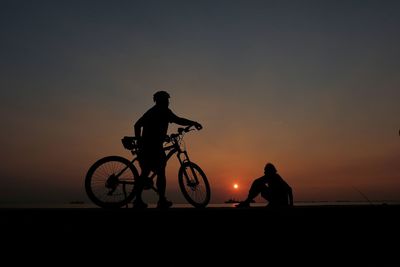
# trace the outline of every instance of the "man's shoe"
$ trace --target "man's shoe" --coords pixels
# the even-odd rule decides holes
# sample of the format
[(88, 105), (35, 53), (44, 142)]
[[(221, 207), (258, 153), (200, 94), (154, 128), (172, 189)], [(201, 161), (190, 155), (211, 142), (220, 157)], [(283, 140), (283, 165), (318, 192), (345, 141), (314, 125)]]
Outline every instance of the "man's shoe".
[(157, 208), (162, 209), (166, 209), (172, 206), (174, 204), (170, 201), (166, 200), (160, 200), (162, 201), (158, 201), (157, 206)]

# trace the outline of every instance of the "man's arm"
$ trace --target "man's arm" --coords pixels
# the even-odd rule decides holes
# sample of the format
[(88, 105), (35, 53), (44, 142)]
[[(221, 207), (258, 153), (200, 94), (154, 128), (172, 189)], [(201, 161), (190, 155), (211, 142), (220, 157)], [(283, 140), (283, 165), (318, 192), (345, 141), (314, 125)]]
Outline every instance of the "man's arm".
[(202, 129), (202, 125), (199, 123), (198, 122), (176, 116), (175, 114), (171, 112), (171, 122), (184, 126), (188, 126), (192, 125), (196, 127), (198, 130)]
[(135, 123), (134, 128), (135, 137), (139, 139), (140, 139), (141, 135), (141, 129), (143, 125), (143, 117), (142, 117)]

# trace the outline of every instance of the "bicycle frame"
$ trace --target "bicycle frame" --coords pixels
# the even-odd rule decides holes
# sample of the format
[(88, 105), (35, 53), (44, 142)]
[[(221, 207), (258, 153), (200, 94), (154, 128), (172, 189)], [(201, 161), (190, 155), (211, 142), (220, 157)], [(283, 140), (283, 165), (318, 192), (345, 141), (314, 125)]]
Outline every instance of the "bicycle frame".
[[(171, 157), (176, 153), (177, 153), (177, 157), (179, 162), (182, 167), (184, 163), (190, 162), (189, 156), (186, 150), (182, 150), (180, 146), (180, 142), (178, 139), (179, 136), (176, 136), (171, 139), (172, 144), (163, 148), (165, 152), (166, 151), (170, 150), (166, 156), (166, 162), (168, 162)], [(118, 183), (122, 184), (124, 193), (126, 196), (126, 185), (130, 185), (134, 184), (134, 182), (124, 181), (118, 181)], [(135, 157), (131, 160), (130, 165), (134, 165), (136, 161), (139, 161), (137, 155), (138, 154), (134, 151), (130, 151)], [(193, 176), (195, 180), (194, 184), (198, 184), (199, 183), (198, 178), (196, 173), (192, 168), (191, 166), (190, 166)], [(118, 174), (113, 177), (113, 179), (116, 179), (130, 167), (128, 166), (127, 166), (121, 170)], [(156, 174), (157, 173), (153, 172), (149, 178), (153, 180), (155, 178)], [(186, 171), (184, 171), (185, 178), (189, 181), (189, 177)], [(151, 189), (158, 193), (158, 189), (153, 186), (152, 185)], [(110, 191), (111, 195), (114, 191)]]

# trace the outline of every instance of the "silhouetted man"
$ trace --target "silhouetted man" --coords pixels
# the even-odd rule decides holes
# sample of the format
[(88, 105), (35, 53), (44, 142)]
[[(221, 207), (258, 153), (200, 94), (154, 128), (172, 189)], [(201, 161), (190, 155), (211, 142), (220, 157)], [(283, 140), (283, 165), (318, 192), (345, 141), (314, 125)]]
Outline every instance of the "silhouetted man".
[(278, 173), (274, 165), (270, 163), (267, 163), (264, 169), (264, 173), (265, 175), (257, 179), (255, 179), (250, 188), (247, 198), (235, 207), (249, 207), (254, 198), (260, 194), (264, 198), (268, 201), (268, 207), (276, 207), (293, 206), (293, 196), (292, 189), (282, 178)]
[(197, 122), (176, 116), (168, 107), (170, 95), (164, 91), (158, 91), (153, 95), (153, 99), (156, 104), (146, 112), (134, 125), (135, 135), (138, 139), (139, 145), (139, 153), (138, 157), (141, 168), (141, 175), (135, 186), (136, 196), (133, 203), (135, 208), (146, 208), (147, 204), (142, 199), (142, 193), (146, 179), (153, 170), (157, 175), (157, 180), (156, 184), (158, 189), (159, 199), (157, 206), (159, 208), (167, 208), (171, 206), (172, 202), (168, 201), (165, 196), (166, 186), (166, 177), (165, 173), (166, 163), (166, 155), (164, 151), (163, 146), (168, 130), (168, 123), (175, 123), (184, 126), (194, 125), (199, 131), (203, 126)]

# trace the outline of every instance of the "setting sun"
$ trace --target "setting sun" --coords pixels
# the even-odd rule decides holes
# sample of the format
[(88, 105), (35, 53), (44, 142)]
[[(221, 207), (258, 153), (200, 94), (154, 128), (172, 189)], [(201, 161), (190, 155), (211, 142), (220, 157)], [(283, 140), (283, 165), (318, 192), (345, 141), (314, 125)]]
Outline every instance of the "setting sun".
[(239, 185), (238, 187), (238, 184), (234, 184), (233, 187), (234, 189), (238, 189)]

